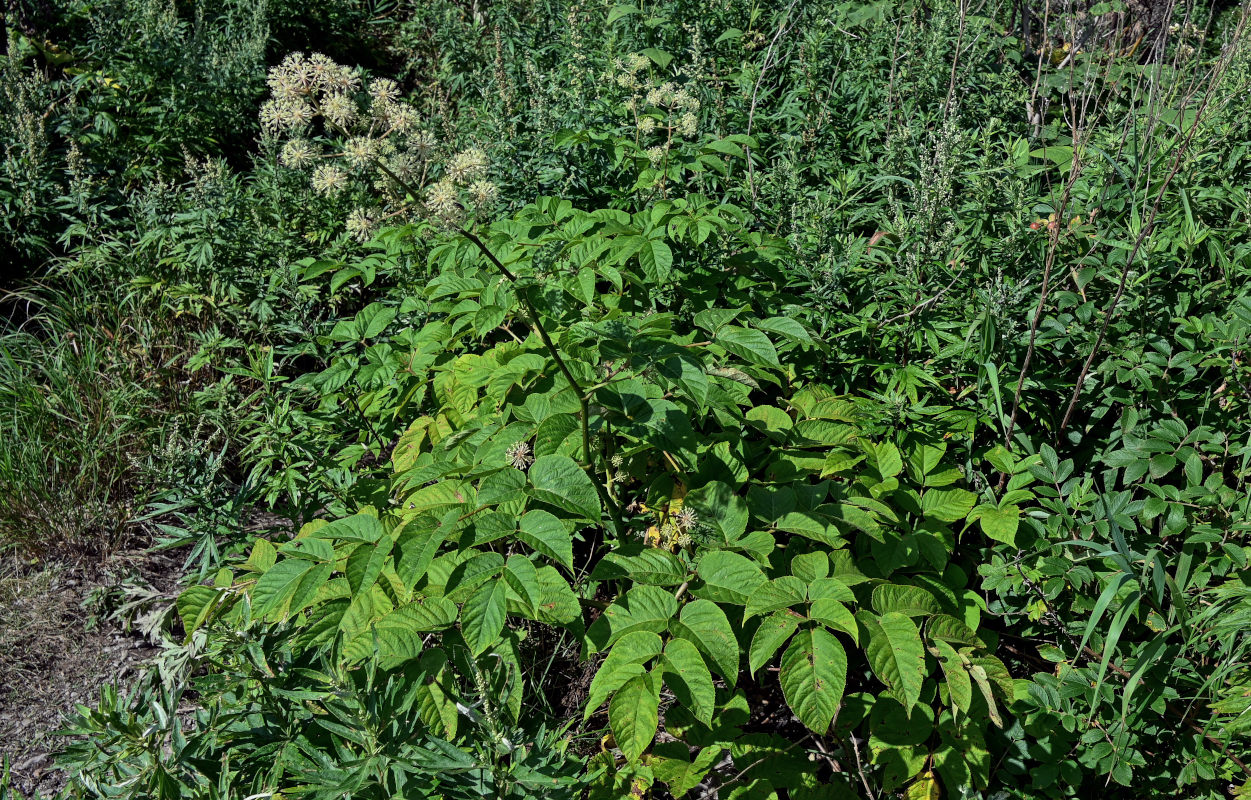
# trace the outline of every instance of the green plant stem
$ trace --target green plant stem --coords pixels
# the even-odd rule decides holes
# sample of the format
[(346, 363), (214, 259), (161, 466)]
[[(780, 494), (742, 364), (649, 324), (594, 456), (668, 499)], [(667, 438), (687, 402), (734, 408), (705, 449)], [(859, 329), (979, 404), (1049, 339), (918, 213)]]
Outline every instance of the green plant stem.
[[(608, 493), (607, 488), (595, 472), (591, 451), (591, 438), (589, 428), (589, 403), (582, 388), (561, 356), (558, 349), (541, 322), (537, 310), (521, 289), (517, 276), (502, 263), (482, 240), (471, 230), (457, 225), (457, 231), (477, 247), (500, 273), (517, 289), (517, 295), (529, 315), (531, 323), (561, 372), (576, 393), (580, 409), (580, 423), (585, 464), (584, 468), (590, 476), (602, 503), (611, 517), (617, 535), (624, 533), (624, 525), (620, 509)], [(398, 176), (379, 160), (375, 159), (376, 166), (414, 198), (418, 197), (416, 190)]]
[(590, 409), (587, 394), (582, 388), (561, 356), (556, 346), (540, 321), (538, 312), (519, 285), (517, 277), (502, 263), (476, 234), (465, 228), (458, 228), (459, 232), (479, 249), (503, 276), (511, 282), (517, 290), (517, 295), (528, 313), (532, 325), (563, 375), (575, 392), (579, 404), (585, 468), (589, 472), (602, 502), (607, 509), (613, 521), (617, 534), (623, 533), (623, 524), (620, 511), (608, 493), (603, 481), (595, 474), (591, 450), (591, 438), (589, 428)]

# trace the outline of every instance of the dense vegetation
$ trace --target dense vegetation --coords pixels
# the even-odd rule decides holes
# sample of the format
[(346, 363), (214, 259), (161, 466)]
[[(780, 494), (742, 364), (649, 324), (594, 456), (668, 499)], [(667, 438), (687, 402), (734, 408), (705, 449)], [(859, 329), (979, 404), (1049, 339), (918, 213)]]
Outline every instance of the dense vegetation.
[(143, 608), (145, 627), (164, 643), (144, 679), (82, 706), (65, 727), (66, 797), (177, 798), (906, 798), (1215, 797), (1251, 795), (1251, 161), (1251, 46), (1242, 7), (1189, 3), (645, 2), (641, 6), (556, 0), (473, 2), (59, 0), (5, 6), (0, 237), (16, 272), (0, 345), (0, 547), (14, 560), (106, 560), (118, 549), (155, 546), (186, 554), (185, 589), (172, 607)]

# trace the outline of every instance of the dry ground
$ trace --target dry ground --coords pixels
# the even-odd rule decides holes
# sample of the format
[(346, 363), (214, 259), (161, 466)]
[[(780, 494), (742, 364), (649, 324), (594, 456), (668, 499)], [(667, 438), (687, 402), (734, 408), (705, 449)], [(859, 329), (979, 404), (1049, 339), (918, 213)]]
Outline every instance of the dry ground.
[(138, 633), (125, 631), (120, 622), (99, 617), (98, 604), (87, 603), (92, 594), (117, 585), (123, 577), (136, 578), (172, 599), (182, 562), (180, 553), (159, 554), (121, 554), (103, 568), (98, 565), (72, 566), (23, 562), (9, 556), (0, 556), (0, 760), (7, 758), (11, 764), (13, 788), (28, 797), (53, 794), (64, 785), (64, 775), (54, 768), (52, 756), (59, 745), (55, 732), (76, 703), (93, 705), (106, 684), (126, 685), (133, 679), (142, 662), (157, 650)]

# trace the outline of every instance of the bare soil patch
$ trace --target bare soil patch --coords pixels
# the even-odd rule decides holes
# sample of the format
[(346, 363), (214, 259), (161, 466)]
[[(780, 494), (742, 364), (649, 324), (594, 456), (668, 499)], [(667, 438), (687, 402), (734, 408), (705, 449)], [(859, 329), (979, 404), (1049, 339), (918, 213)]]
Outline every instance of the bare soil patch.
[(55, 733), (76, 704), (94, 705), (105, 685), (127, 686), (136, 677), (144, 662), (158, 650), (138, 632), (128, 632), (121, 622), (108, 619), (88, 598), (119, 585), (124, 578), (140, 581), (172, 600), (182, 566), (182, 553), (122, 553), (105, 565), (72, 565), (23, 561), (15, 556), (0, 556), (0, 759), (7, 758), (11, 765), (12, 788), (25, 797), (54, 794), (64, 786), (64, 775), (53, 766), (53, 755), (62, 743)]

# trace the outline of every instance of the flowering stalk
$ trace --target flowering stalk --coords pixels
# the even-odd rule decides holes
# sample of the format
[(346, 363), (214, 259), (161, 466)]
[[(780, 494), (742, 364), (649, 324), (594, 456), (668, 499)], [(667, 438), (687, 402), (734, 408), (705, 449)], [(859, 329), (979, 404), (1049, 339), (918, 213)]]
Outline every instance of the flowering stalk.
[[(622, 534), (624, 527), (620, 510), (609, 494), (604, 483), (594, 473), (589, 426), (590, 409), (587, 395), (573, 375), (540, 320), (537, 310), (522, 290), (518, 289), (517, 295), (525, 308), (536, 332), (551, 355), (557, 366), (576, 394), (580, 409), (580, 423), (586, 469), (592, 473), (591, 477), (603, 504), (607, 509), (612, 519), (617, 533)], [(465, 228), (458, 228), (459, 232), (478, 247), (499, 272), (516, 287), (518, 283), (516, 276), (497, 258), (477, 235)]]
[[(558, 349), (542, 324), (536, 308), (520, 288), (517, 276), (499, 260), (481, 238), (468, 228), (456, 226), (456, 230), (479, 249), (500, 274), (517, 288), (516, 294), (526, 311), (530, 322), (559, 369), (575, 393), (578, 402), (585, 468), (590, 474), (599, 495), (601, 502), (608, 511), (617, 533), (621, 534), (624, 530), (620, 509), (608, 493), (604, 484), (595, 473), (591, 449), (591, 436), (589, 428), (590, 409), (587, 395), (560, 354)], [(379, 161), (375, 161), (377, 168), (415, 197), (416, 191)]]
[[(605, 486), (608, 479), (598, 480), (592, 454), (589, 397), (572, 373), (540, 319), (538, 311), (522, 289), (516, 275), (505, 266), (459, 216), (461, 189), (467, 192), (475, 209), (486, 207), (496, 199), (498, 188), (484, 177), (488, 164), (486, 155), (479, 147), (462, 151), (450, 160), (442, 178), (426, 189), (424, 201), (411, 180), (420, 165), (419, 187), (424, 184), (434, 137), (417, 129), (418, 119), (412, 108), (399, 101), (399, 88), (392, 80), (376, 79), (366, 87), (370, 100), (367, 115), (362, 115), (353, 94), (362, 88), (358, 74), (318, 53), (307, 57), (295, 52), (271, 72), (269, 82), (274, 97), (262, 107), (262, 123), (267, 131), (297, 133), (282, 148), (280, 160), (293, 169), (312, 167), (321, 154), (304, 135), (317, 117), (344, 140), (339, 154), (350, 169), (359, 173), (372, 166), (395, 185), (385, 188), (402, 210), (412, 203), (423, 207), (474, 244), (505, 279), (512, 283), (535, 331), (578, 398), (585, 467), (619, 535), (624, 529), (620, 510)], [(314, 170), (312, 185), (319, 194), (334, 194), (346, 186), (350, 175), (338, 166), (323, 163)], [(349, 215), (346, 228), (357, 240), (367, 241), (380, 220), (375, 210), (361, 207)], [(666, 85), (663, 92), (666, 103), (692, 107), (694, 100)], [(403, 135), (399, 148), (391, 138), (394, 133)], [(396, 197), (396, 188), (407, 196)]]

